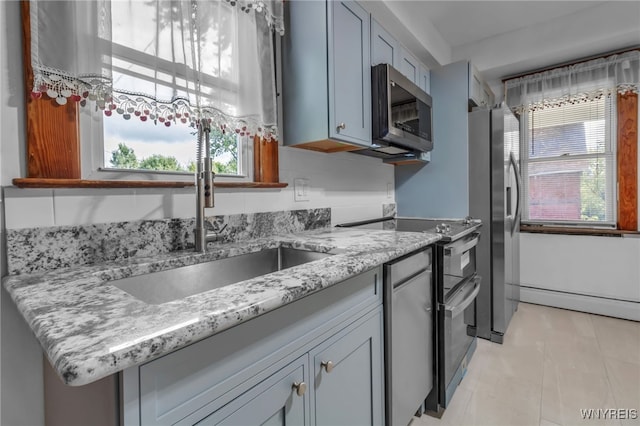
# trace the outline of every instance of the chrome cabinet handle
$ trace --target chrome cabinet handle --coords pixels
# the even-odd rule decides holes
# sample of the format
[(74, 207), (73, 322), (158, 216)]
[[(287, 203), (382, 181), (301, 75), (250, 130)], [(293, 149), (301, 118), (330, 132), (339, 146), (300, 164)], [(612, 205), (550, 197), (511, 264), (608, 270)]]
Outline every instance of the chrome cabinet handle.
[(303, 382), (294, 382), (292, 386), (293, 389), (295, 389), (298, 396), (303, 396), (305, 393), (307, 389), (307, 384)]
[(480, 290), (481, 277), (477, 275), (470, 278), (463, 288), (470, 285), (473, 285), (471, 292), (460, 302), (456, 306), (444, 305), (445, 313), (446, 317), (451, 318), (455, 317), (464, 311), (470, 304), (474, 302)]
[(338, 130), (342, 130), (346, 129), (346, 124), (343, 122), (341, 122), (337, 127)]
[(334, 368), (334, 363), (331, 361), (325, 361), (321, 362), (321, 367), (323, 367), (327, 373), (331, 373), (331, 372)]
[(480, 233), (474, 233), (465, 239), (458, 242), (449, 244), (444, 247), (444, 250), (448, 252), (451, 255), (456, 255), (461, 254), (476, 246), (478, 242), (480, 237)]

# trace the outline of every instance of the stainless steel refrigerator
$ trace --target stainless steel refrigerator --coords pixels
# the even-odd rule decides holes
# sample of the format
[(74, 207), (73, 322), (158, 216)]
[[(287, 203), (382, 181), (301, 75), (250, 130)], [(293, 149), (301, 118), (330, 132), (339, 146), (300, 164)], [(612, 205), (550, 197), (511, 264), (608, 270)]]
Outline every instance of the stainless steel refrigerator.
[[(519, 136), (519, 121), (506, 106), (491, 108), (476, 108), (469, 114), (469, 212), (471, 216), (482, 220), (483, 226), (480, 240), (477, 247), (477, 272), (483, 279), (476, 303), (475, 326), (477, 336), (496, 342), (501, 343), (513, 315), (517, 309), (520, 297), (520, 266), (519, 229), (522, 206), (522, 180), (520, 175)], [(467, 324), (473, 323), (473, 318), (467, 318)]]

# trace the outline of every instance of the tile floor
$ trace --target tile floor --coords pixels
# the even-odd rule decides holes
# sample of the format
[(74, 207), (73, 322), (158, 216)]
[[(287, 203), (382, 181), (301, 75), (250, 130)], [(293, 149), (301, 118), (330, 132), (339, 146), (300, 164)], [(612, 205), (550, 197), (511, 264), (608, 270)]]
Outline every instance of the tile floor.
[[(640, 425), (640, 323), (636, 322), (536, 305), (521, 303), (510, 325), (503, 346), (479, 338), (477, 350), (468, 367), (468, 372), (458, 388), (449, 407), (440, 420), (426, 415), (413, 419), (411, 426), (452, 425), (531, 425), (535, 426), (606, 425)], [(582, 420), (580, 409), (636, 409), (639, 416), (635, 419), (598, 419)]]

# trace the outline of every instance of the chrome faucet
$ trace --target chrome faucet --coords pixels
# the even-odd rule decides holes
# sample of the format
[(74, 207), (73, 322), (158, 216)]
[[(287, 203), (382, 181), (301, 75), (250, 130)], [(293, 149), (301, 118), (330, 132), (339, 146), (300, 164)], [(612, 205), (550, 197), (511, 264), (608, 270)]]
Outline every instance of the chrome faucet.
[[(210, 134), (211, 128), (209, 120), (202, 118), (197, 125), (198, 132), (197, 141), (197, 161), (195, 177), (196, 181), (196, 220), (194, 234), (195, 232), (195, 251), (200, 252), (206, 252), (207, 243), (223, 240), (222, 232), (226, 227), (226, 225), (221, 229), (215, 232), (209, 232), (206, 226), (205, 217), (205, 208), (210, 208), (214, 207), (214, 180), (215, 174), (212, 169), (212, 159), (210, 153)], [(205, 153), (203, 159), (203, 147)]]

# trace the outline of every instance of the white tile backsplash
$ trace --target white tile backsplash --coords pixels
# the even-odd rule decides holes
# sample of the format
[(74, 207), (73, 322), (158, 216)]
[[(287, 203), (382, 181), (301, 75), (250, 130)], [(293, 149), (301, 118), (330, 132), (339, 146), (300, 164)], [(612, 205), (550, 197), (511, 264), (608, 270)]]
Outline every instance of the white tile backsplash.
[(20, 189), (12, 187), (8, 187), (4, 189), (5, 205), (5, 221), (7, 229), (12, 229), (54, 226), (55, 222), (53, 195), (52, 189)]
[(53, 189), (54, 225), (58, 226), (79, 225), (98, 223), (115, 222), (131, 220), (130, 218), (142, 214), (136, 208), (136, 201), (135, 190), (131, 189)]
[[(287, 188), (258, 190), (254, 189), (215, 189), (215, 207), (206, 211), (206, 215), (222, 215), (330, 207), (334, 209), (337, 218), (334, 223), (378, 217), (382, 214), (382, 205), (391, 202), (387, 195), (387, 183), (394, 183), (394, 168), (376, 159), (349, 153), (326, 154), (295, 148), (280, 147), (280, 180), (289, 184)], [(6, 221), (8, 229), (118, 222), (145, 219), (186, 218), (195, 217), (195, 189), (82, 189), (30, 190), (7, 187), (5, 191), (6, 201)], [(309, 201), (298, 202), (294, 200), (293, 181), (297, 178), (309, 178)]]
[[(186, 188), (184, 189), (174, 189), (172, 192), (171, 204), (169, 209), (171, 218), (186, 218), (195, 217), (196, 204), (195, 197), (195, 188)], [(216, 198), (219, 194), (215, 194)]]
[(378, 203), (370, 203), (372, 204), (353, 205), (332, 207), (331, 225), (334, 226), (341, 223), (357, 221), (382, 217), (382, 205)]

